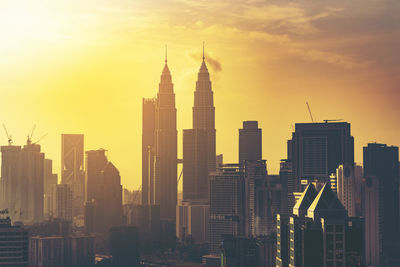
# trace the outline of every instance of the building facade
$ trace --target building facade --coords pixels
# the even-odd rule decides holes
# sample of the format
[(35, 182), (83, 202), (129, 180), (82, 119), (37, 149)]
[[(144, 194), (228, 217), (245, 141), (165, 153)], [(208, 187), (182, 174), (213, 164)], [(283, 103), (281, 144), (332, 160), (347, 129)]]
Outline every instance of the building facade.
[(239, 163), (248, 160), (262, 160), (262, 129), (258, 128), (258, 121), (243, 121), (243, 128), (239, 130)]
[(0, 266), (6, 267), (10, 266), (28, 267), (28, 253), (29, 239), (27, 231), (20, 227), (11, 225), (11, 220), (8, 216), (7, 218), (0, 218)]

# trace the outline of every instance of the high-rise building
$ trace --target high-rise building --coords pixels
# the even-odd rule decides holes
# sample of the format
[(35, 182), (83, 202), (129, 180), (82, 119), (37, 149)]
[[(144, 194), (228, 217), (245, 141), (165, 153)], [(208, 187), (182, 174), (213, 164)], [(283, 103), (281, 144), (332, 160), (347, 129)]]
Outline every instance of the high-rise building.
[(288, 144), (288, 159), (292, 161), (294, 174), (298, 181), (302, 179), (317, 179), (327, 183), (331, 174), (335, 173), (339, 165), (344, 164), (354, 165), (354, 139), (351, 135), (350, 128), (350, 123), (344, 122), (337, 122), (331, 123), (327, 121), (324, 123), (297, 123), (295, 126), (295, 132), (292, 133), (292, 139)]
[(60, 236), (50, 236), (44, 237), (36, 236), (30, 238), (29, 261), (31, 266), (44, 267), (65, 267), (65, 258), (64, 237)]
[(361, 207), (361, 202), (362, 192), (361, 190), (363, 182), (362, 171), (362, 166), (345, 164), (339, 166), (334, 177), (335, 179), (336, 188), (335, 190), (337, 194), (339, 199), (342, 203), (348, 212), (348, 216), (353, 217), (358, 216), (362, 216)]
[[(371, 143), (363, 148), (364, 174), (366, 181), (365, 194), (366, 196), (365, 211), (367, 235), (372, 235), (366, 240), (376, 240), (379, 245), (379, 259), (376, 254), (376, 250), (371, 246), (367, 246), (367, 260), (371, 260), (371, 264), (375, 264), (385, 266), (386, 262), (397, 255), (391, 255), (392, 246), (398, 241), (399, 229), (399, 152), (398, 147), (392, 146), (388, 146), (384, 144)], [(374, 229), (370, 228), (373, 226), (377, 227)], [(372, 257), (369, 259), (369, 254)]]
[[(86, 221), (85, 224), (92, 224), (94, 232), (106, 233), (110, 227), (119, 225), (122, 221), (122, 193), (121, 178), (118, 169), (107, 159), (104, 149), (86, 151), (86, 207), (88, 214), (85, 214)], [(88, 225), (87, 228), (91, 228)]]
[(243, 129), (239, 129), (239, 162), (242, 162), (246, 160), (262, 160), (262, 129), (258, 128), (258, 121), (243, 121)]
[(207, 242), (208, 238), (208, 231), (209, 209), (208, 200), (205, 204), (203, 201), (195, 201), (185, 202), (185, 200), (182, 204), (177, 206), (176, 235), (178, 239), (183, 240), (190, 235), (192, 237), (194, 242), (199, 244), (203, 244)]
[(175, 213), (177, 202), (177, 134), (176, 119), (175, 96), (173, 89), (173, 85), (170, 71), (167, 64), (167, 58), (162, 73), (157, 96), (155, 114), (155, 149), (154, 198), (154, 204), (160, 205), (160, 213), (161, 219), (174, 222), (176, 214)]
[(210, 253), (217, 254), (220, 252), (219, 245), (223, 239), (223, 235), (245, 235), (247, 222), (246, 217), (246, 201), (245, 178), (245, 170), (242, 164), (224, 164), (211, 176), (210, 185), (209, 206), (210, 204), (209, 213), (210, 211), (209, 224), (209, 235)]
[[(279, 220), (280, 222), (277, 226), (278, 235), (277, 252), (277, 266), (286, 266), (282, 264), (288, 261), (290, 267), (299, 266), (340, 266), (344, 267), (355, 266), (359, 267), (364, 266), (364, 251), (363, 247), (364, 241), (364, 222), (362, 218), (347, 217), (347, 212), (336, 195), (330, 188), (329, 183), (326, 183), (318, 193), (311, 182), (302, 194), (300, 198), (296, 203), (291, 217), (287, 226), (281, 224), (285, 224), (285, 220)], [(289, 251), (286, 253), (285, 246), (289, 243)], [(287, 232), (283, 233), (285, 228)]]
[(72, 191), (73, 199), (73, 216), (82, 215), (83, 213), (83, 207), (85, 199), (85, 186), (84, 159), (84, 134), (62, 134), (61, 137), (61, 169), (61, 183), (70, 185)]
[(22, 228), (18, 226), (11, 226), (11, 220), (8, 216), (7, 218), (1, 218), (0, 221), (0, 266), (11, 266), (28, 267), (28, 249), (29, 241), (28, 232)]
[(51, 196), (52, 187), (58, 183), (58, 181), (57, 174), (54, 174), (52, 168), (52, 160), (48, 159), (45, 159), (44, 162), (44, 215), (47, 217), (51, 216), (50, 211), (51, 204), (50, 202), (52, 201)]
[(143, 205), (155, 203), (154, 196), (154, 161), (155, 139), (155, 116), (156, 104), (157, 100), (155, 98), (151, 99), (145, 99), (144, 97), (142, 104), (142, 203)]
[(52, 216), (55, 218), (63, 219), (65, 220), (72, 221), (72, 191), (69, 184), (57, 184), (57, 185), (53, 185), (52, 190), (52, 206), (51, 204), (52, 212)]
[(286, 194), (287, 198), (286, 197), (285, 203), (282, 203), (282, 206), (288, 215), (289, 213), (290, 215), (290, 211), (292, 211), (295, 204), (295, 198), (294, 193), (299, 191), (298, 190), (298, 186), (299, 182), (294, 175), (293, 171), (292, 162), (288, 160), (284, 159), (280, 161), (280, 173), (279, 171), (280, 179), (282, 184), (283, 194)]
[(198, 200), (208, 201), (208, 188), (209, 174), (215, 170), (216, 166), (216, 141), (215, 118), (215, 111), (212, 87), (208, 70), (205, 62), (204, 51), (203, 52), (203, 60), (199, 71), (194, 94), (193, 119), (193, 129), (183, 130), (183, 201)]

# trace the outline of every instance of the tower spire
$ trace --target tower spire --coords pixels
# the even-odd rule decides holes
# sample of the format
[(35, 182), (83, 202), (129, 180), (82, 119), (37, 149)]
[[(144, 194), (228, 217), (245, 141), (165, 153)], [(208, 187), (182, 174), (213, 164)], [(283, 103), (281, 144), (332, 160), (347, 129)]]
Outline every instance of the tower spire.
[(203, 57), (202, 55), (203, 62), (205, 59), (205, 51), (204, 53), (205, 48), (204, 41), (203, 42)]
[(165, 63), (167, 63), (167, 44), (165, 44)]

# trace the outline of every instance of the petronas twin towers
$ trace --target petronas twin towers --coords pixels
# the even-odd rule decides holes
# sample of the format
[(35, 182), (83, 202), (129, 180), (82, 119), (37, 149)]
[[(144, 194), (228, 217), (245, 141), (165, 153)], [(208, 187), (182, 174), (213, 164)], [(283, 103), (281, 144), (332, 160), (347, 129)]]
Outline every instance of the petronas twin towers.
[[(176, 116), (175, 97), (171, 74), (165, 58), (165, 64), (161, 76), (157, 97), (153, 99), (143, 99), (142, 164), (142, 205), (160, 205), (160, 218), (164, 220), (175, 221), (175, 213), (177, 202), (177, 137)], [(193, 129), (183, 131), (183, 200), (197, 200), (208, 201), (208, 179), (209, 173), (215, 170), (216, 161), (215, 112), (211, 82), (203, 51), (203, 60), (199, 71), (194, 94), (193, 119)]]

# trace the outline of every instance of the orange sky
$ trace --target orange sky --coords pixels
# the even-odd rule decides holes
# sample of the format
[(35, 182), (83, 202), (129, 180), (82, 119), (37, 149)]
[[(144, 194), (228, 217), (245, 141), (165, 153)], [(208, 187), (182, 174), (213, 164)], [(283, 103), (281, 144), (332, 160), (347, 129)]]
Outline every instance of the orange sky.
[[(101, 148), (108, 149), (109, 158), (120, 170), (123, 185), (131, 189), (139, 187), (141, 179), (141, 97), (155, 97), (163, 64), (164, 44), (168, 44), (169, 64), (173, 79), (178, 112), (179, 150), (181, 156), (181, 129), (190, 128), (192, 123), (193, 93), (200, 63), (201, 44), (204, 39), (215, 98), (217, 138), (217, 153), (223, 153), (225, 162), (237, 161), (238, 132), (243, 120), (258, 120), (263, 130), (263, 157), (268, 160), (269, 173), (278, 173), (280, 159), (286, 157), (286, 141), (291, 135), (291, 124), (310, 121), (305, 102), (309, 101), (314, 117), (320, 121), (324, 119), (343, 119), (352, 123), (352, 133), (355, 138), (356, 161), (362, 162), (362, 146), (373, 141), (399, 145), (400, 85), (400, 3), (396, 0), (311, 1), (217, 0), (109, 1), (83, 0), (0, 1), (0, 122), (5, 123), (16, 144), (23, 144), (33, 125), (37, 124), (35, 137), (49, 133), (41, 142), (43, 150), (54, 162), (55, 172), (60, 173), (61, 133), (85, 133), (85, 150)], [(0, 143), (6, 144), (7, 140), (4, 133), (0, 131)]]

